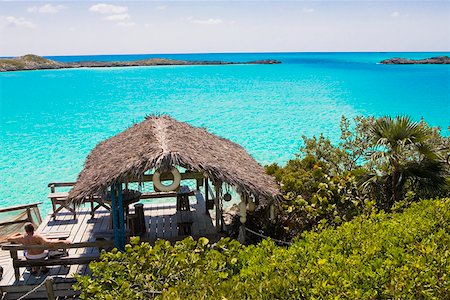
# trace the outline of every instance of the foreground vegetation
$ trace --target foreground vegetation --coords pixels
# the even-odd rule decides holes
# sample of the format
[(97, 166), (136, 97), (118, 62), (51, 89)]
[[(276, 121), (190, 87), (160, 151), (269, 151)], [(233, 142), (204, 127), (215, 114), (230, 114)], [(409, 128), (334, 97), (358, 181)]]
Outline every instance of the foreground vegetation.
[(151, 297), (170, 299), (383, 299), (450, 299), (450, 199), (419, 201), (401, 213), (373, 213), (369, 216), (360, 216), (334, 229), (330, 228), (317, 232), (306, 232), (288, 248), (275, 245), (272, 241), (266, 240), (257, 245), (244, 246), (233, 240), (224, 239), (214, 245), (209, 245), (206, 239), (195, 240), (187, 239), (172, 246), (167, 242), (160, 240), (153, 248), (147, 243), (139, 244), (137, 239), (126, 247), (126, 253), (115, 252), (102, 254), (101, 261), (90, 263), (94, 278), (80, 277), (77, 287), (82, 290), (82, 299), (147, 299)]
[(395, 118), (385, 117), (379, 119), (358, 117), (351, 122), (343, 116), (341, 123), (341, 136), (338, 144), (334, 144), (323, 135), (310, 138), (303, 136), (304, 144), (296, 158), (289, 161), (284, 167), (274, 164), (266, 167), (268, 173), (274, 176), (281, 186), (285, 199), (279, 206), (278, 221), (274, 224), (264, 222), (264, 215), (255, 214), (247, 217), (249, 223), (257, 228), (263, 228), (266, 235), (282, 239), (292, 239), (306, 230), (312, 230), (320, 226), (337, 226), (359, 215), (382, 210), (388, 212), (400, 209), (419, 199), (450, 196), (450, 166), (448, 162), (450, 155), (450, 139), (441, 135), (439, 129), (429, 127), (424, 121), (414, 122), (408, 117), (400, 116)]
[[(125, 254), (115, 251), (102, 254), (101, 261), (89, 264), (94, 277), (79, 277), (76, 287), (81, 290), (83, 299), (146, 299), (150, 298), (187, 299), (450, 299), (450, 189), (449, 178), (450, 138), (441, 136), (439, 129), (430, 127), (424, 122), (414, 122), (409, 117), (355, 118), (353, 123), (343, 117), (341, 121), (341, 137), (338, 145), (323, 136), (309, 138), (303, 137), (304, 145), (297, 157), (283, 166), (273, 164), (265, 168), (279, 183), (285, 199), (277, 204), (278, 215), (274, 222), (268, 220), (266, 211), (262, 210), (247, 214), (246, 226), (274, 238), (292, 242), (289, 247), (278, 246), (271, 240), (259, 240), (253, 236), (253, 245), (245, 246), (232, 239), (224, 239), (211, 246), (205, 237), (198, 240), (186, 239), (174, 245), (160, 239), (153, 247), (136, 239), (126, 247)], [(235, 231), (241, 225), (236, 216)]]

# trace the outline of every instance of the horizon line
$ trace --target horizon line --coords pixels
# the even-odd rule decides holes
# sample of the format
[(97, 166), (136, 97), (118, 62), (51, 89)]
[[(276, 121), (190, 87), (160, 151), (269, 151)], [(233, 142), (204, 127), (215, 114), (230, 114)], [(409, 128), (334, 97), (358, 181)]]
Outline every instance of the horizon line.
[(133, 55), (187, 55), (198, 54), (202, 55), (217, 54), (270, 54), (293, 53), (450, 53), (450, 50), (439, 50), (407, 51), (384, 51), (381, 50), (377, 51), (267, 51), (245, 52), (169, 52), (165, 53), (161, 52), (157, 53), (114, 53), (92, 54), (39, 54), (29, 53), (18, 55), (0, 55), (0, 58), (11, 58), (18, 57), (31, 54), (46, 57), (81, 56), (110, 56)]

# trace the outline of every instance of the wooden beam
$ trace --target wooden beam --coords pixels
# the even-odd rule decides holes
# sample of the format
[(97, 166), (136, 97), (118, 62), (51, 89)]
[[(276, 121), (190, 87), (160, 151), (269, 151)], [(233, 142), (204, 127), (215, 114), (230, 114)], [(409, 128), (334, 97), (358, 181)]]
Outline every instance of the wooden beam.
[(41, 204), (43, 203), (41, 202), (36, 203), (23, 205), (13, 206), (4, 208), (0, 208), (0, 213), (14, 211), (14, 210), (18, 210), (30, 208), (36, 207)]
[[(148, 182), (153, 181), (153, 174), (146, 174), (141, 177), (129, 177), (128, 179), (128, 183), (137, 182)], [(199, 172), (188, 172), (186, 173), (181, 173), (181, 180), (190, 179), (202, 179), (206, 177), (201, 173)], [(162, 173), (160, 177), (160, 181), (162, 181), (173, 180), (173, 176), (169, 173)]]
[[(27, 292), (33, 288), (37, 287), (37, 283), (36, 285), (24, 285), (19, 285), (1, 286), (0, 288), (2, 292), (10, 293), (14, 293)], [(57, 277), (55, 278), (54, 279), (54, 286), (60, 289), (69, 290), (72, 288), (73, 284), (74, 284), (78, 281), (74, 278), (63, 278)], [(37, 288), (36, 291), (41, 291), (41, 292), (45, 291), (45, 286), (40, 286), (42, 287)]]
[(0, 226), (4, 226), (16, 224), (25, 223), (30, 222), (29, 219), (22, 219), (24, 220), (19, 220), (4, 222), (0, 223)]
[[(38, 279), (31, 284), (25, 281), (21, 282), (17, 285), (12, 285), (6, 286), (4, 285), (0, 286), (0, 298), (3, 293), (3, 298), (0, 299), (9, 300), (14, 300), (19, 299), (32, 290), (35, 292), (23, 299), (48, 299), (48, 293), (47, 295), (45, 284), (43, 286)], [(73, 291), (72, 285), (77, 282), (75, 278), (69, 278), (53, 277), (53, 289), (56, 297), (62, 297), (59, 299), (66, 299), (66, 297), (70, 297), (71, 300), (82, 293), (79, 291)]]
[(90, 248), (88, 247), (97, 248), (105, 248), (111, 246), (112, 242), (110, 241), (99, 240), (94, 242), (83, 242), (67, 244), (63, 243), (59, 243), (44, 245), (34, 245), (8, 244), (2, 244), (0, 249), (9, 251), (28, 250), (32, 249), (39, 250), (47, 250), (60, 249), (83, 248)]
[(69, 187), (74, 186), (76, 182), (52, 182), (48, 184), (49, 189), (50, 188), (61, 187)]
[[(151, 199), (158, 198), (171, 197), (175, 197), (177, 196), (177, 192), (173, 191), (171, 192), (144, 192), (140, 197), (140, 199)], [(192, 196), (194, 192), (192, 190)]]

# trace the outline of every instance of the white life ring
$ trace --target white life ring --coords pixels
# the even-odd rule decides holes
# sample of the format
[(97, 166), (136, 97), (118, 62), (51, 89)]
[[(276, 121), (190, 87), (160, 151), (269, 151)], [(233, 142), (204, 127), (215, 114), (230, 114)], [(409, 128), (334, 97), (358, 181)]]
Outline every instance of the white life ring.
[(179, 187), (181, 179), (181, 175), (179, 171), (175, 168), (172, 168), (170, 171), (172, 174), (174, 178), (172, 184), (168, 185), (163, 185), (160, 180), (160, 176), (161, 174), (158, 170), (154, 172), (153, 177), (153, 183), (155, 188), (159, 190), (164, 192), (173, 191), (177, 189)]

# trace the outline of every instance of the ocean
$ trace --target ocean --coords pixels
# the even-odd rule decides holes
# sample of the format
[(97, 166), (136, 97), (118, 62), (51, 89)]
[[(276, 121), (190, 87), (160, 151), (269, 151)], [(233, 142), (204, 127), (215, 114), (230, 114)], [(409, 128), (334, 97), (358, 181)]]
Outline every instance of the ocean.
[(450, 65), (380, 65), (378, 61), (393, 57), (422, 58), (441, 55), (450, 55), (450, 53), (271, 53), (116, 55), (47, 57), (58, 61), (103, 60), (107, 61), (132, 60), (153, 57), (193, 60), (218, 60), (243, 62), (259, 59), (279, 59), (283, 64), (275, 65), (171, 66), (27, 71), (0, 73), (0, 207), (42, 201), (41, 210), (44, 214), (52, 207), (46, 196), (48, 192), (47, 183), (57, 181), (75, 181), (90, 150), (99, 142), (114, 135), (151, 114), (168, 114), (181, 121), (206, 128), (211, 132), (240, 144), (262, 165), (276, 162), (282, 164), (294, 157), (301, 145), (302, 137), (323, 134), (336, 142), (340, 136), (339, 125), (341, 116), (372, 115), (376, 116), (406, 114), (417, 120), (424, 118), (429, 125), (442, 127), (444, 135), (449, 135), (450, 117)]

